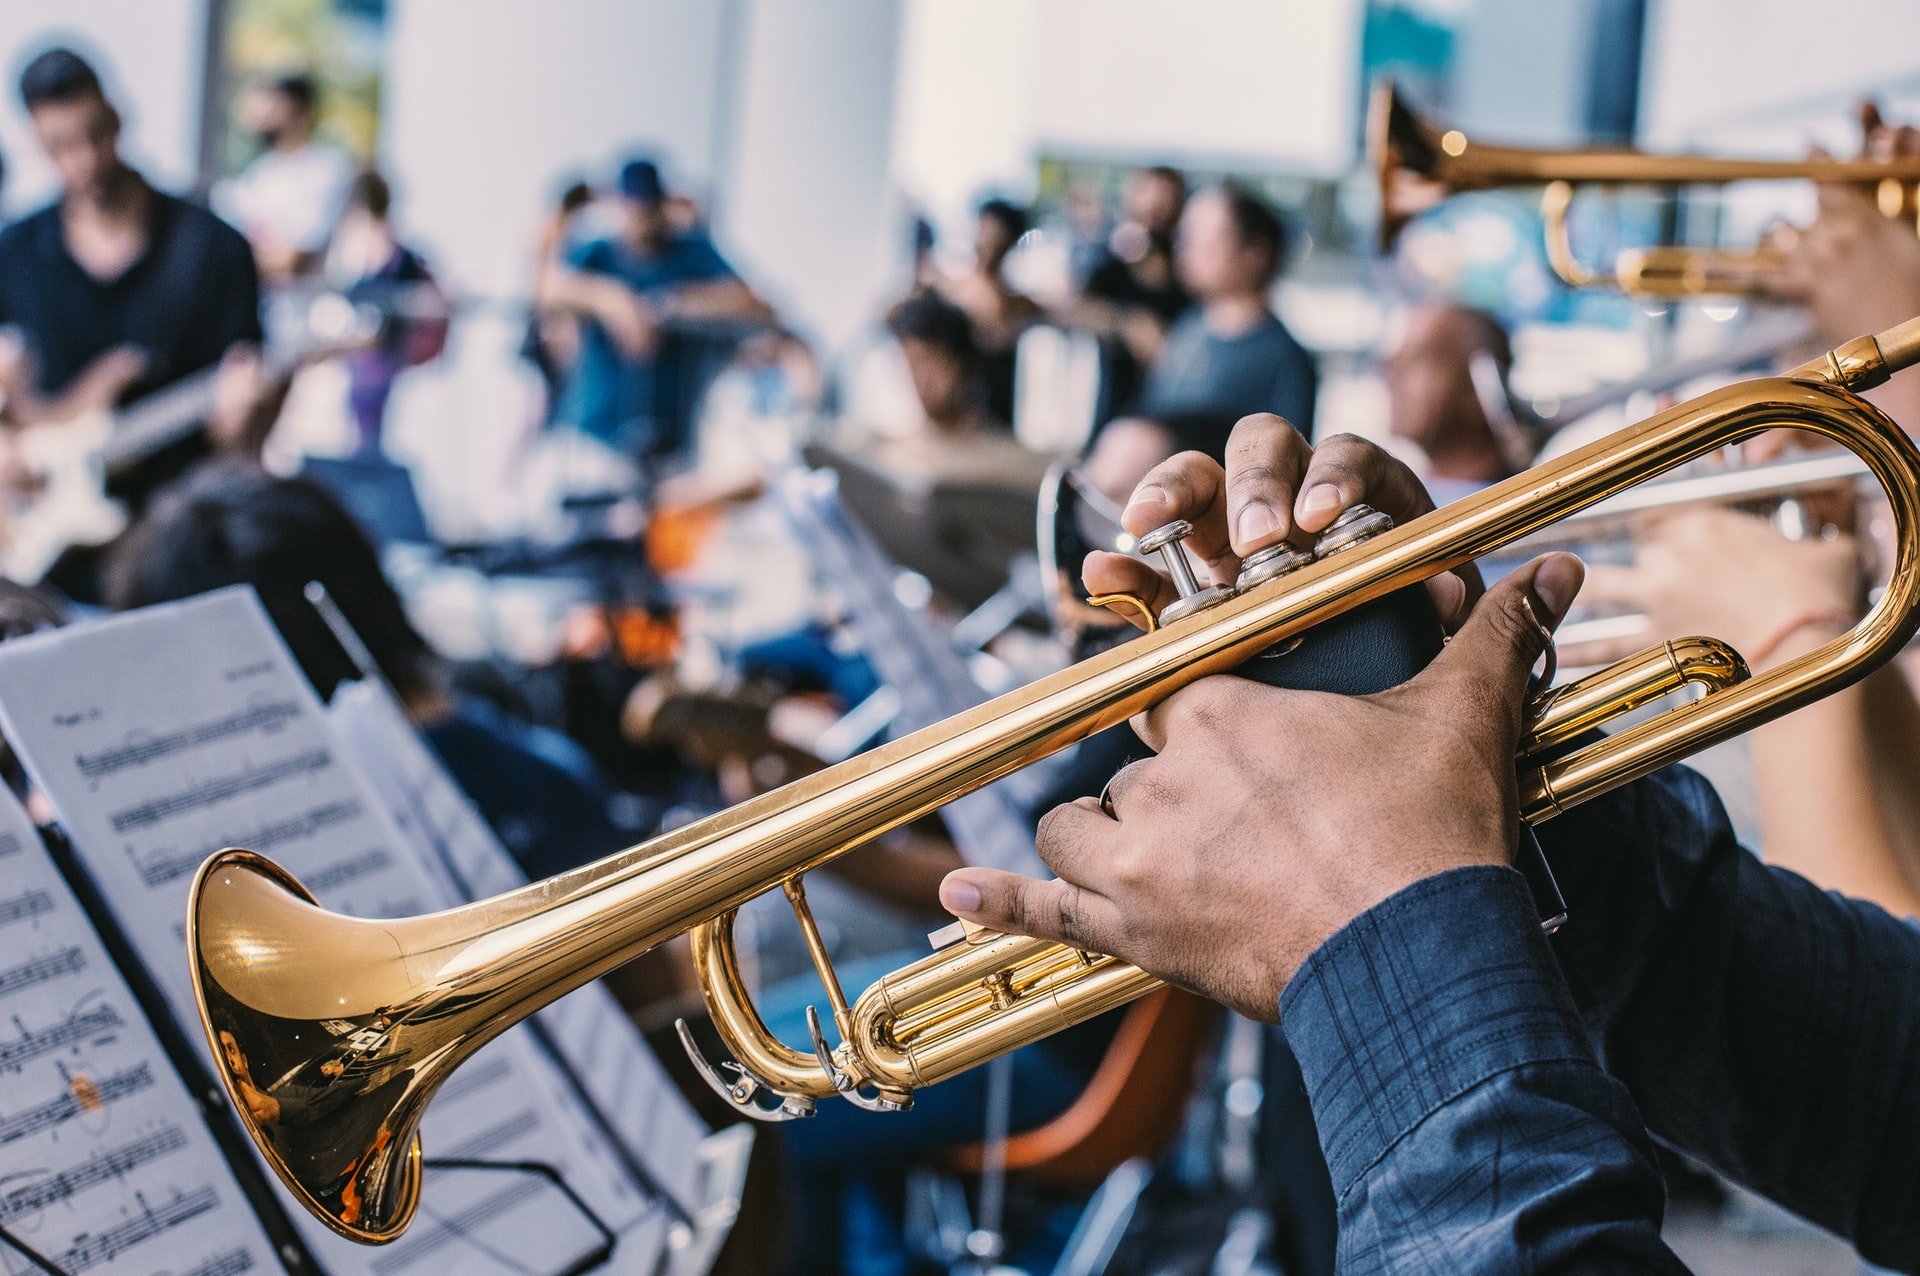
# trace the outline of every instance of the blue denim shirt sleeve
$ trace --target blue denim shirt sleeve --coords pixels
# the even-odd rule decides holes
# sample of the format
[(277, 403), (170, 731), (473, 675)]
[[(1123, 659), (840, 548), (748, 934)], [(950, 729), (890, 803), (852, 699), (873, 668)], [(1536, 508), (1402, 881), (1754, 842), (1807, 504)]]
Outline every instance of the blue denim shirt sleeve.
[(1713, 788), (1685, 767), (1674, 767), (1603, 797), (1539, 828), (1573, 918), (1551, 943), (1604, 1066), (1630, 1090), (1653, 1135), (1850, 1241), (1870, 1263), (1920, 1273), (1920, 926), (1761, 862), (1738, 845)]
[(1524, 879), (1510, 868), (1458, 869), (1415, 883), (1353, 921), (1311, 957), (1281, 997), (1282, 1024), (1301, 1067), (1337, 1196), (1340, 1272), (1685, 1271), (1659, 1238), (1664, 1195), (1649, 1136), (1625, 1087), (1601, 1069), (1584, 1024), (1549, 950)]

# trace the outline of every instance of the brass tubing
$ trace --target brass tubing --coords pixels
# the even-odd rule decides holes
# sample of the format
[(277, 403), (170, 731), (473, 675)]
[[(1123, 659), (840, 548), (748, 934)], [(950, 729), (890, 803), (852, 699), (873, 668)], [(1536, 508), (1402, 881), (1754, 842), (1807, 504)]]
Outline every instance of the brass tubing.
[(1518, 746), (1522, 758), (1560, 745), (1622, 714), (1647, 705), (1691, 682), (1701, 684), (1717, 692), (1750, 677), (1747, 665), (1738, 652), (1720, 640), (1688, 636), (1664, 642), (1543, 695)]
[[(1920, 455), (1897, 426), (1853, 394), (1920, 357), (1920, 321), (1845, 345), (1792, 379), (1760, 380), (1710, 393), (1447, 507), (959, 715), (627, 851), (492, 899), (421, 917), (374, 921), (340, 917), (314, 906), (287, 873), (250, 852), (224, 851), (204, 864), (192, 887), (187, 921), (189, 956), (201, 1017), (237, 1114), (284, 1183), (327, 1225), (362, 1242), (393, 1240), (418, 1208), (418, 1123), (432, 1094), (459, 1063), (514, 1023), (671, 936), (719, 919), (754, 896), (1028, 763), (1115, 724), (1206, 675), (1229, 671), (1269, 647), (1345, 611), (1491, 552), (1661, 471), (1771, 427), (1812, 429), (1855, 450), (1886, 489), (1899, 547), (1888, 590), (1854, 631), (1811, 654), (1543, 767), (1523, 789), (1527, 818), (1536, 820), (1776, 716), (1855, 679), (1905, 645), (1920, 601)], [(879, 1083), (887, 1075), (941, 1074), (1147, 990), (1152, 978), (1103, 957), (1081, 972), (1046, 973), (1056, 954), (1015, 945), (1040, 990), (976, 1021), (945, 1018), (919, 1054), (894, 1048), (892, 1023), (920, 1007), (889, 1005), (886, 992), (856, 998), (846, 1073)], [(713, 1006), (750, 1008), (724, 925), (696, 941)], [(768, 1038), (756, 1013), (731, 1025), (806, 1092), (818, 1063)], [(950, 949), (928, 961), (968, 960)], [(927, 963), (894, 988), (913, 987)]]

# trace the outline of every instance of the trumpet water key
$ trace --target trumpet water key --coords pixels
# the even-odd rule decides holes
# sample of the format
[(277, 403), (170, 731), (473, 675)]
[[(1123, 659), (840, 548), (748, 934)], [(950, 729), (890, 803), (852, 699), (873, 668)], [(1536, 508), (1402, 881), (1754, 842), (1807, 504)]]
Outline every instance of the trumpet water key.
[[(260, 855), (233, 849), (210, 858), (194, 881), (186, 925), (197, 1000), (220, 1074), (249, 1133), (297, 1199), (338, 1232), (368, 1243), (395, 1238), (414, 1216), (421, 1190), (420, 1119), (438, 1087), (483, 1044), (542, 1007), (668, 938), (691, 931), (715, 1021), (735, 1058), (721, 1087), (737, 1102), (789, 1117), (830, 1096), (855, 1095), (870, 1106), (904, 1107), (914, 1090), (1144, 994), (1159, 981), (1113, 958), (1016, 935), (966, 934), (850, 999), (838, 988), (807, 918), (800, 875), (888, 830), (1141, 711), (1201, 677), (1233, 670), (1325, 623), (1499, 549), (1665, 470), (1772, 427), (1808, 429), (1852, 449), (1886, 490), (1896, 535), (1890, 586), (1854, 630), (1761, 676), (1748, 677), (1737, 653), (1710, 639), (1665, 645), (1554, 693), (1537, 705), (1519, 775), (1524, 819), (1535, 823), (1857, 680), (1908, 641), (1920, 599), (1920, 454), (1897, 426), (1856, 394), (1920, 358), (1920, 319), (1847, 345), (1786, 375), (1721, 388), (1406, 525), (1354, 535), (1344, 547), (1261, 571), (1145, 635), (973, 709), (604, 860), (492, 899), (422, 917), (368, 921), (325, 912), (291, 875)], [(817, 1025), (810, 1051), (773, 1039), (750, 1003), (727, 923), (734, 909), (770, 889), (784, 889), (813, 940), (828, 984), (837, 1044)], [(1710, 688), (1701, 698), (1566, 754), (1540, 756), (1543, 745), (1689, 680)]]

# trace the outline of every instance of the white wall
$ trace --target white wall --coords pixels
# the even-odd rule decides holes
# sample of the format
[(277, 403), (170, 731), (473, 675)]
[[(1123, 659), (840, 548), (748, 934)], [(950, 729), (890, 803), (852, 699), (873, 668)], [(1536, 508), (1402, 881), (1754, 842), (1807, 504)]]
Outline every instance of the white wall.
[[(1901, 0), (1649, 0), (1648, 42), (1642, 80), (1641, 135), (1647, 145), (1667, 146), (1785, 126), (1799, 142), (1808, 136), (1801, 121), (1811, 112), (1842, 119), (1857, 96), (1876, 86), (1920, 87), (1920, 4)], [(1835, 144), (1857, 146), (1857, 136), (1841, 136)]]
[(733, 100), (734, 131), (720, 185), (716, 238), (736, 266), (793, 323), (828, 350), (840, 347), (871, 319), (890, 293), (904, 286), (905, 225), (889, 194), (899, 16), (897, 0), (757, 0), (742, 8), (744, 38)]
[(1039, 154), (1237, 166), (1337, 176), (1354, 160), (1361, 0), (905, 0), (895, 165), (901, 190), (931, 211), (946, 239), (970, 236), (970, 204), (988, 190), (1026, 195)]
[(578, 173), (605, 181), (629, 153), (648, 152), (663, 160), (669, 177), (702, 192), (712, 177), (716, 144), (716, 101), (729, 0), (485, 0), (391, 0), (381, 158), (395, 178), (398, 217), (407, 233), (425, 247), (441, 272), (465, 290), (524, 294), (531, 282), (531, 235), (566, 179)]
[(18, 74), (30, 57), (55, 44), (69, 44), (94, 63), (123, 116), (123, 150), (130, 160), (163, 188), (183, 192), (195, 182), (204, 43), (204, 0), (5, 0), (0, 5), (0, 145), (6, 164), (5, 207), (13, 215), (48, 201), (56, 190), (55, 175), (34, 141), (17, 95)]

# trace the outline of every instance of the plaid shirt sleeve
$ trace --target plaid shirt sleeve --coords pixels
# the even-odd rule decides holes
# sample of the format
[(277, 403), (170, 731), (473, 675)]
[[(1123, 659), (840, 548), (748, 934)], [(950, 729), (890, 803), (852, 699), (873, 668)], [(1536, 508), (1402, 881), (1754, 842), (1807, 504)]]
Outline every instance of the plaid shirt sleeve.
[(1548, 946), (1524, 880), (1510, 868), (1469, 868), (1444, 873), (1410, 886), (1352, 922), (1312, 956), (1286, 990), (1280, 1005), (1286, 1036), (1298, 1057), (1338, 1201), (1340, 1272), (1685, 1271), (1659, 1239), (1664, 1191), (1647, 1132), (1625, 1088), (1602, 1070)]

